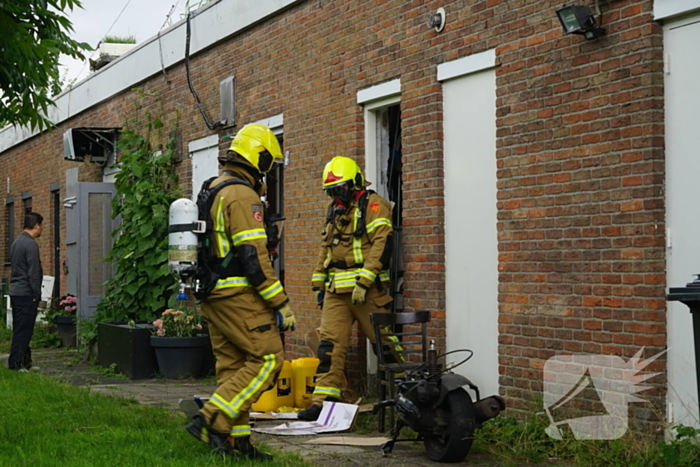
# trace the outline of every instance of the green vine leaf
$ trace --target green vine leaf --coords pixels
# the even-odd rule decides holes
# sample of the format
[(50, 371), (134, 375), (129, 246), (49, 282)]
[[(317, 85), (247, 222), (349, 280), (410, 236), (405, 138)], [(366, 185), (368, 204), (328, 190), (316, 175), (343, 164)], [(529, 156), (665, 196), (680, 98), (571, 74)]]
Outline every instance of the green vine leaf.
[[(114, 246), (108, 257), (116, 265), (116, 272), (107, 283), (107, 290), (98, 307), (96, 319), (103, 321), (130, 320), (151, 322), (167, 308), (168, 299), (178, 285), (168, 268), (168, 216), (170, 203), (182, 196), (177, 181), (175, 151), (168, 149), (157, 155), (152, 148), (161, 148), (171, 132), (162, 130), (167, 126), (160, 117), (153, 117), (150, 113), (144, 116), (148, 121), (131, 120), (126, 122), (119, 138), (119, 157), (121, 170), (115, 177), (115, 185), (118, 195), (112, 200), (113, 216), (121, 218), (121, 225), (113, 232)], [(140, 93), (139, 99), (159, 99), (152, 94)], [(137, 104), (136, 109), (149, 106)]]

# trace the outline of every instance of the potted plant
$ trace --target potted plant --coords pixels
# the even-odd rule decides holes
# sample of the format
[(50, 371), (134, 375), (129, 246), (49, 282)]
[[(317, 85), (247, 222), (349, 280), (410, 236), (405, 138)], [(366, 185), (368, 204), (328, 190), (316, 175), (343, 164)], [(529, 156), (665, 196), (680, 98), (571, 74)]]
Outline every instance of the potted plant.
[(181, 305), (178, 309), (170, 308), (165, 310), (159, 319), (153, 321), (153, 334), (150, 338), (151, 344), (155, 350), (156, 355), (161, 374), (167, 379), (196, 378), (201, 376), (208, 370), (206, 366), (207, 360), (207, 354), (210, 350), (209, 343), (209, 336), (201, 334), (202, 330), (201, 317), (194, 307)]
[(76, 347), (76, 321), (77, 297), (71, 294), (67, 294), (59, 299), (55, 307), (54, 321), (56, 328), (56, 332), (60, 338), (63, 347)]

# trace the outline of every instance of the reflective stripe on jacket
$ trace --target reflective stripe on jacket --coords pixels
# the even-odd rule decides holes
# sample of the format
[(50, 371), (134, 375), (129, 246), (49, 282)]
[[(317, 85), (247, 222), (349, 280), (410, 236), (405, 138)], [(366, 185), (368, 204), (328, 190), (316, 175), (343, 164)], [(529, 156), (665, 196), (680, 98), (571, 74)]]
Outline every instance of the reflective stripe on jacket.
[[(271, 308), (278, 308), (288, 300), (286, 293), (275, 273), (267, 249), (267, 237), (263, 222), (264, 207), (259, 194), (264, 193), (265, 187), (261, 186), (258, 193), (246, 185), (234, 184), (221, 189), (217, 195), (217, 199), (213, 201), (211, 213), (216, 242), (215, 248), (218, 257), (223, 258), (231, 249), (239, 249), (244, 245), (249, 245), (255, 248), (255, 253), (252, 257), (236, 254), (243, 264), (246, 276), (240, 276), (221, 278), (207, 300), (215, 300), (238, 294), (250, 288), (255, 289)], [(247, 181), (251, 186), (255, 186), (255, 180), (242, 168), (231, 168), (227, 165), (226, 170)], [(231, 177), (225, 174), (213, 181), (212, 187)]]
[(360, 227), (361, 217), (359, 207), (359, 200), (354, 200), (343, 215), (335, 215), (335, 222), (329, 222), (325, 227), (317, 263), (312, 276), (312, 287), (317, 288), (327, 287), (330, 292), (344, 293), (351, 292), (354, 286), (358, 283), (368, 288), (379, 279), (384, 288), (389, 288), (389, 276), (382, 263), (383, 255), (385, 261), (389, 258), (384, 254), (388, 240), (393, 233), (391, 204), (376, 193), (371, 193), (368, 197), (364, 222), (365, 226), (362, 235), (354, 237), (353, 233)]

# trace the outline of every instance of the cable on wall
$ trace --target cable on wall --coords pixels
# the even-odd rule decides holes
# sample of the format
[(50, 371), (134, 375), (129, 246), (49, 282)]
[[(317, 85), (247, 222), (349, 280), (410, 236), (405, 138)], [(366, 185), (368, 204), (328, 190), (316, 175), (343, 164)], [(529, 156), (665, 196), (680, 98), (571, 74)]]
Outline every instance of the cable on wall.
[(207, 126), (210, 130), (214, 130), (223, 126), (226, 124), (226, 120), (218, 121), (212, 124), (207, 116), (202, 104), (191, 82), (189, 62), (191, 30), (190, 20), (191, 16), (191, 12), (188, 12), (186, 22), (186, 37), (185, 60), (185, 66), (188, 85), (203, 118)]

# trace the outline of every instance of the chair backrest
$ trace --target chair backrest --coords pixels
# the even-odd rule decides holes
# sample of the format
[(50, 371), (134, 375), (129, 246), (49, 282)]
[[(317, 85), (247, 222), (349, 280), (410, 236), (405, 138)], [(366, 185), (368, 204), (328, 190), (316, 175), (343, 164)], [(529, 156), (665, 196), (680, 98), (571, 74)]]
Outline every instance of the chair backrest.
[[(427, 324), (430, 320), (430, 311), (418, 311), (416, 312), (384, 313), (374, 313), (369, 315), (374, 328), (377, 345), (377, 357), (380, 365), (385, 365), (391, 363), (402, 363), (410, 360), (409, 354), (420, 354), (422, 359), (419, 363), (425, 362), (427, 358)], [(415, 328), (419, 326), (419, 330), (410, 330)]]

